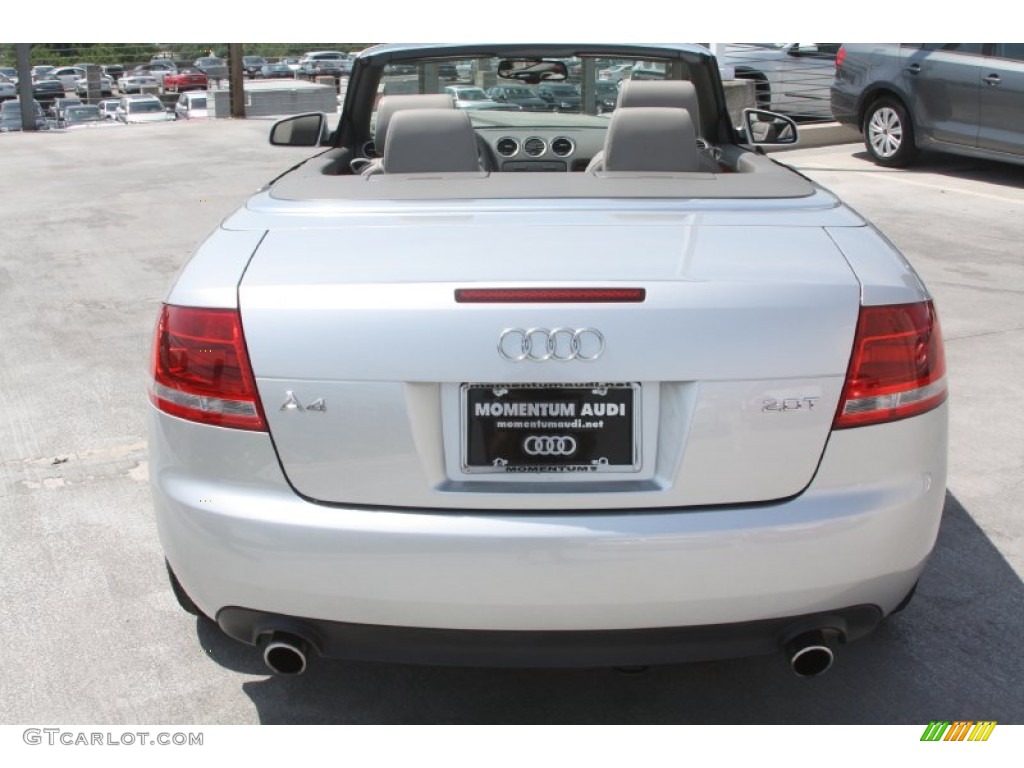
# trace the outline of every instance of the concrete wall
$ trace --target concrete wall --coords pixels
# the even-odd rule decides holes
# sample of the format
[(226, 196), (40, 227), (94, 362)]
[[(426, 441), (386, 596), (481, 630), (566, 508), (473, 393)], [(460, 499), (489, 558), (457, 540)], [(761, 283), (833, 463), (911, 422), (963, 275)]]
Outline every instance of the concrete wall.
[(742, 124), (742, 109), (755, 107), (755, 83), (751, 80), (737, 79), (723, 81), (727, 107), (734, 126)]
[[(261, 82), (246, 82), (244, 87), (246, 111), (246, 117), (260, 117), (296, 114), (308, 112), (326, 112), (333, 115), (337, 110), (337, 91), (333, 85), (319, 84), (296, 80), (277, 80)], [(211, 117), (231, 117), (229, 90), (215, 90), (209, 92), (208, 103)]]

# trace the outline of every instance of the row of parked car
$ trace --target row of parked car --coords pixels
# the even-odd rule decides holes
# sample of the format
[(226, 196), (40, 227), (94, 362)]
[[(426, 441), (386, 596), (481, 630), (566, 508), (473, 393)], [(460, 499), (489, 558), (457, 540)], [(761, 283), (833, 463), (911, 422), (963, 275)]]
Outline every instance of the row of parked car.
[[(115, 82), (109, 75), (103, 75), (91, 85), (83, 67), (64, 67), (41, 73), (33, 79), (32, 92), (33, 98), (46, 105), (72, 94), (82, 99), (94, 93), (102, 97), (109, 97), (115, 95)], [(206, 74), (193, 69), (182, 69), (159, 76), (147, 70), (139, 70), (126, 73), (116, 81), (116, 93), (120, 96), (132, 94), (157, 93), (161, 91), (172, 93), (193, 90), (207, 90), (210, 81)], [(16, 81), (0, 71), (0, 101), (17, 98)]]
[[(457, 108), (478, 110), (483, 109), (540, 112), (580, 112), (582, 108), (582, 96), (580, 86), (573, 83), (563, 82), (544, 84), (534, 87), (523, 85), (500, 85), (485, 90), (476, 86), (462, 85), (446, 85), (443, 91), (453, 97)], [(599, 81), (595, 84), (598, 113), (614, 111), (618, 93), (617, 84), (613, 82)]]
[[(165, 122), (180, 119), (207, 118), (207, 92), (194, 92), (181, 93), (173, 109), (167, 107), (156, 95), (131, 95), (102, 100), (97, 104), (86, 104), (76, 97), (63, 97), (54, 99), (45, 110), (40, 101), (33, 101), (35, 113), (35, 125), (38, 130), (70, 130), (136, 123)], [(0, 104), (0, 133), (22, 130), (21, 105), (19, 100), (9, 100)]]
[[(120, 94), (143, 93), (161, 89), (165, 92), (181, 92), (191, 90), (206, 90), (213, 84), (219, 84), (228, 79), (228, 66), (225, 60), (215, 56), (206, 56), (190, 61), (178, 61), (167, 58), (157, 58), (129, 69), (123, 65), (102, 65), (99, 80), (95, 83), (101, 96), (111, 96), (115, 90)], [(268, 79), (347, 75), (351, 71), (352, 59), (348, 53), (336, 51), (310, 51), (303, 56), (270, 61), (261, 56), (244, 56), (242, 63), (245, 77)], [(46, 101), (73, 92), (83, 97), (89, 93), (87, 68), (94, 65), (81, 63), (71, 66), (36, 65), (32, 69), (34, 97)], [(18, 75), (14, 67), (0, 67), (0, 99), (15, 98)]]

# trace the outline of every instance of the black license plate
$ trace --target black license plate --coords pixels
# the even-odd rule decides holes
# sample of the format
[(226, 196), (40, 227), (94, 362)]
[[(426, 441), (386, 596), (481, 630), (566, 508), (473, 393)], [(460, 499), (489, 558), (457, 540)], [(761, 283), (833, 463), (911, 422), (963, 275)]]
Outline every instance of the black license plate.
[(461, 389), (464, 419), (462, 450), (463, 467), (466, 472), (518, 473), (585, 473), (638, 471), (641, 465), (638, 450), (639, 412), (639, 384), (536, 385), (463, 384)]

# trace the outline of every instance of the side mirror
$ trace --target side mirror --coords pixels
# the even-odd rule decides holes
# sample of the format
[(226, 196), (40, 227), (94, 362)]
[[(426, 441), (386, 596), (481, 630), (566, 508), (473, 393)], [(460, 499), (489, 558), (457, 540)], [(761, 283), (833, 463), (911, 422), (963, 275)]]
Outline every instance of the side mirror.
[(799, 138), (797, 124), (789, 117), (764, 110), (752, 109), (744, 109), (743, 114), (743, 128), (747, 143), (754, 145), (783, 146), (796, 144)]
[(327, 117), (325, 113), (307, 113), (286, 118), (275, 123), (270, 131), (270, 144), (276, 146), (311, 147), (324, 145), (327, 141)]
[(819, 54), (818, 45), (814, 43), (798, 43), (793, 45), (787, 51), (788, 55), (799, 57), (802, 56), (813, 56)]

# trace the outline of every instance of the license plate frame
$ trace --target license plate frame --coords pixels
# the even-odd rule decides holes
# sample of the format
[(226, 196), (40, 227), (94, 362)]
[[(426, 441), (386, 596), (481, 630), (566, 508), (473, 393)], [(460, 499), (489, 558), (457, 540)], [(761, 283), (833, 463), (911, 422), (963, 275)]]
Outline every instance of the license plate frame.
[(461, 440), (461, 470), (468, 474), (560, 475), (564, 478), (611, 473), (638, 473), (641, 468), (641, 384), (636, 382), (616, 383), (549, 384), (543, 383), (514, 384), (466, 383), (460, 384)]

